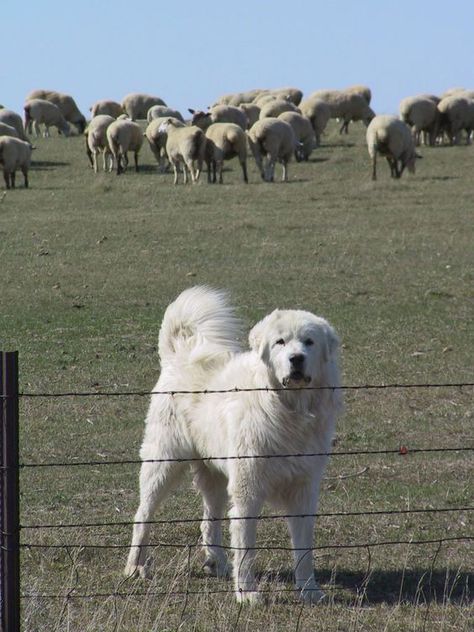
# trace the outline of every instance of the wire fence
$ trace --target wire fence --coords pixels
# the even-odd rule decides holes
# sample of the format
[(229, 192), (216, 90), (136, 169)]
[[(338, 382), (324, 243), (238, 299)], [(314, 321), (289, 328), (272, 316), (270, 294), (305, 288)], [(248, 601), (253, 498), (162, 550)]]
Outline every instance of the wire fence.
[[(52, 468), (65, 468), (136, 465), (146, 463), (186, 463), (236, 460), (297, 459), (301, 458), (371, 456), (398, 456), (440, 454), (460, 454), (474, 451), (474, 446), (459, 445), (452, 447), (439, 446), (413, 447), (400, 442), (398, 446), (378, 449), (342, 450), (327, 452), (264, 454), (243, 454), (201, 457), (143, 459), (70, 460), (35, 462), (19, 462), (17, 469)], [(245, 520), (269, 521), (296, 518), (335, 518), (416, 515), (429, 515), (457, 513), (472, 513), (474, 506), (466, 505), (456, 506), (398, 508), (362, 511), (340, 511), (294, 514), (270, 514), (233, 517), (205, 518), (206, 522)], [(275, 392), (289, 389), (264, 387), (248, 389), (235, 388), (218, 390), (128, 391), (52, 392), (19, 392), (19, 398), (57, 398), (159, 396), (214, 395), (230, 393)], [(124, 592), (120, 589), (110, 592), (81, 593), (74, 590), (59, 594), (28, 592), (22, 593), (21, 599), (48, 599), (55, 600), (163, 596), (173, 596), (187, 598), (192, 595), (230, 594), (233, 590), (208, 589), (194, 590), (157, 592), (131, 590)], [(369, 553), (372, 548), (402, 546), (421, 546), (438, 545), (438, 551), (443, 544), (458, 545), (474, 542), (474, 535), (462, 533), (439, 538), (384, 540), (326, 544), (311, 547), (311, 551), (366, 549)], [(65, 523), (54, 523), (20, 524), (20, 531), (97, 529), (125, 527), (137, 524), (160, 525), (197, 524), (203, 522), (203, 518), (185, 517), (170, 518), (138, 522), (132, 520), (116, 521), (88, 521)], [(473, 388), (474, 382), (400, 384), (399, 383), (309, 387), (294, 390), (343, 390), (350, 391), (392, 389)], [(129, 549), (130, 543), (97, 543), (85, 542), (55, 543), (36, 543), (22, 538), (19, 545), (21, 549), (30, 550), (114, 550)], [(228, 551), (238, 550), (294, 552), (301, 549), (275, 544), (244, 548), (220, 544), (212, 546)], [(199, 542), (159, 542), (151, 542), (147, 547), (189, 550), (202, 546)], [(299, 589), (289, 588), (258, 589), (259, 593), (296, 593)], [(1, 470), (12, 469), (2, 465)]]

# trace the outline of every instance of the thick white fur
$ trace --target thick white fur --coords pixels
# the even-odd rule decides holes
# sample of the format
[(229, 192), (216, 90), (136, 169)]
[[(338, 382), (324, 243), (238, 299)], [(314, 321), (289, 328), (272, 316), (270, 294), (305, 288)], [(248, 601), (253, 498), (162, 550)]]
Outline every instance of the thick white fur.
[[(338, 387), (340, 383), (338, 364), (338, 339), (332, 327), (324, 319), (302, 310), (275, 310), (254, 326), (249, 335), (250, 351), (242, 351), (238, 343), (240, 324), (222, 292), (203, 287), (195, 287), (184, 291), (166, 310), (159, 336), (161, 375), (155, 387), (156, 391), (280, 388), (276, 392), (260, 391), (194, 395), (152, 395), (141, 452), (141, 460), (261, 455), (326, 453), (330, 451), (336, 418), (341, 406), (339, 389), (300, 389), (304, 387)], [(222, 542), (220, 520), (206, 521), (223, 517), (230, 500), (230, 524), (234, 585), (238, 601), (259, 601), (253, 566), (257, 521), (243, 518), (260, 515), (264, 501), (290, 515), (313, 514), (317, 511), (320, 484), (328, 456), (287, 458), (215, 460), (193, 463), (194, 483), (203, 496), (204, 513), (201, 527), (206, 570), (211, 574), (226, 575), (228, 564)], [(140, 475), (140, 503), (135, 519), (132, 542), (125, 573), (146, 576), (146, 546), (149, 540), (149, 524), (156, 507), (179, 480), (186, 466), (182, 463), (144, 463)], [(311, 547), (313, 542), (314, 517), (287, 518), (294, 554), (295, 581), (303, 600), (316, 603), (322, 596), (314, 577)]]

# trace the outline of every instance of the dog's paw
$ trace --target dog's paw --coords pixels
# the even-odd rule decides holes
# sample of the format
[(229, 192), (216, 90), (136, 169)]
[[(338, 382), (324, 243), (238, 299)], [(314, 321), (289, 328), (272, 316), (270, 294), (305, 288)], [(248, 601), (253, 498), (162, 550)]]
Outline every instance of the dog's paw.
[(262, 605), (265, 603), (265, 599), (264, 594), (256, 590), (236, 590), (235, 592), (236, 598), (238, 603), (252, 605)]
[(124, 570), (124, 575), (127, 577), (132, 578), (134, 577), (144, 579), (150, 579), (150, 572), (149, 568), (145, 565), (141, 565), (127, 564)]
[(305, 603), (309, 605), (313, 605), (320, 604), (324, 600), (326, 596), (324, 592), (317, 586), (310, 588), (303, 588), (300, 593), (300, 599)]
[(207, 559), (204, 563), (202, 568), (204, 573), (209, 576), (226, 579), (230, 576), (231, 569), (228, 562), (224, 560), (212, 559)]

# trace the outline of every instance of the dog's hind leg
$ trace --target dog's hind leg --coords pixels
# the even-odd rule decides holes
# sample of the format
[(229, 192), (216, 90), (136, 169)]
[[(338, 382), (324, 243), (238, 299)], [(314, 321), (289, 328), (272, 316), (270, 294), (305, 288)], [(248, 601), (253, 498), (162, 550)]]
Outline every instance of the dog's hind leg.
[(185, 468), (184, 464), (175, 462), (165, 463), (143, 462), (140, 473), (140, 504), (134, 519), (133, 536), (125, 572), (126, 576), (138, 575), (144, 579), (147, 575), (146, 563), (147, 555), (146, 548), (149, 542), (150, 524), (157, 506), (179, 481)]
[(207, 574), (220, 577), (227, 576), (229, 572), (228, 560), (225, 552), (222, 547), (222, 530), (221, 519), (225, 513), (227, 498), (227, 478), (219, 472), (209, 470), (204, 464), (193, 465), (194, 479), (194, 484), (201, 493), (203, 501), (203, 520), (201, 524), (201, 531), (205, 560), (203, 568)]

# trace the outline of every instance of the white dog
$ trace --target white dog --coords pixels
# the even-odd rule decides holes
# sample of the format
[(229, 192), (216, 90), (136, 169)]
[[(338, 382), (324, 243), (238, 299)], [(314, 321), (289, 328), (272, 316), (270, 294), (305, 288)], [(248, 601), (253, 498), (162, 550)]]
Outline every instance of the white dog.
[[(222, 542), (220, 521), (230, 500), (230, 526), (234, 585), (238, 601), (258, 601), (259, 597), (253, 567), (256, 538), (256, 520), (265, 501), (285, 512), (294, 551), (295, 582), (303, 601), (317, 603), (323, 595), (314, 579), (312, 548), (314, 523), (320, 487), (341, 402), (337, 336), (326, 320), (302, 310), (275, 310), (254, 326), (249, 335), (250, 351), (244, 353), (238, 343), (240, 324), (222, 292), (203, 287), (195, 287), (184, 291), (166, 310), (159, 336), (161, 373), (155, 391), (236, 391), (220, 393), (152, 395), (141, 452), (140, 503), (135, 519), (132, 542), (125, 573), (146, 576), (146, 546), (149, 540), (150, 521), (157, 506), (178, 480), (189, 463), (179, 463), (176, 459), (199, 459), (191, 463), (195, 484), (203, 496), (204, 513), (201, 527), (206, 569), (210, 574), (225, 575), (228, 565)], [(230, 458), (280, 454), (297, 456), (269, 458)], [(211, 457), (224, 458), (199, 461)]]

